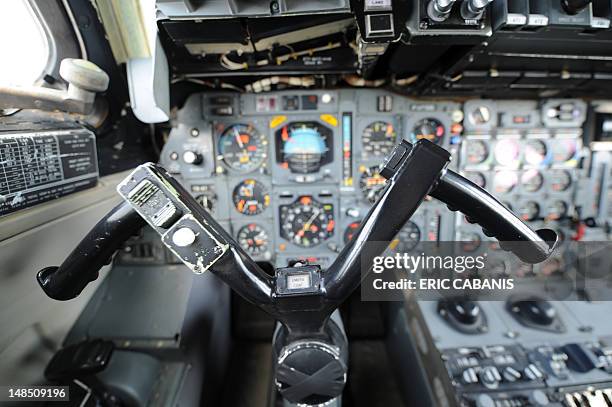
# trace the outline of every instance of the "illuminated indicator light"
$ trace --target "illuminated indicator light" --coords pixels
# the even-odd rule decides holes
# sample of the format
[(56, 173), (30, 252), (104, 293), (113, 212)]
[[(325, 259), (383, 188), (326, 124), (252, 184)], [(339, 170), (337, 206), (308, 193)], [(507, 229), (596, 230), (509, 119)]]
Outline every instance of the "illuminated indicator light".
[(330, 220), (327, 226), (326, 230), (329, 232), (333, 231), (335, 226), (335, 222), (334, 220)]
[(280, 244), (279, 245), (279, 251), (285, 251), (286, 249), (286, 244), (282, 243)]
[(243, 212), (244, 206), (246, 202), (244, 201), (246, 200), (240, 200), (238, 203), (237, 207), (239, 211), (239, 212)]
[(281, 137), (283, 141), (287, 141), (289, 138), (289, 136), (288, 131), (286, 126), (282, 129), (281, 133)]
[(274, 128), (278, 126), (287, 120), (287, 117), (283, 115), (279, 115), (281, 116), (276, 116), (272, 118), (269, 125), (270, 125), (270, 128)]
[(245, 134), (241, 135), (240, 134), (240, 139), (242, 143), (248, 144), (250, 140), (250, 136)]
[(367, 170), (367, 167), (363, 165), (360, 165), (359, 168), (359, 172), (363, 173), (364, 172)]
[(336, 117), (332, 115), (328, 114), (322, 114), (320, 117), (321, 120), (330, 125), (334, 127), (337, 127), (338, 125), (338, 121)]
[(247, 147), (247, 151), (253, 152), (257, 151), (257, 147), (253, 145)]
[(301, 198), (300, 201), (302, 204), (307, 205), (311, 203), (312, 202), (312, 198), (307, 196), (305, 196)]
[(456, 123), (451, 126), (451, 133), (456, 134), (458, 134), (462, 132), (463, 130), (463, 126), (460, 124)]
[(438, 126), (436, 130), (436, 134), (438, 137), (442, 137), (444, 134), (444, 128), (442, 126)]
[(288, 163), (286, 162), (284, 162), (280, 164), (281, 167), (285, 169), (289, 168), (288, 167)]
[(397, 247), (400, 242), (400, 240), (399, 239), (395, 239), (389, 244), (389, 248), (393, 250)]

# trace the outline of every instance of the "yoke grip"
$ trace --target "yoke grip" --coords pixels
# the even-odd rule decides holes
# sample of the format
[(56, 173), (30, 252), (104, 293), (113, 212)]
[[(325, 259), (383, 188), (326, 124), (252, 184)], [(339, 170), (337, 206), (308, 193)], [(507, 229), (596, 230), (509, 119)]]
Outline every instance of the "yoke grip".
[(447, 204), (452, 211), (460, 211), (466, 215), (469, 222), (478, 224), (483, 227), (484, 233), (488, 236), (498, 238), (502, 249), (511, 251), (523, 261), (532, 264), (539, 263), (545, 260), (553, 253), (558, 241), (557, 233), (550, 229), (533, 230), (505, 206), (489, 193), (469, 180), (450, 170), (448, 170), (442, 174), (436, 187), (430, 192), (431, 196)]
[(128, 238), (136, 233), (147, 223), (127, 203), (123, 202), (114, 208), (95, 225), (81, 241), (59, 267), (53, 266), (44, 268), (37, 273), (36, 279), (47, 296), (60, 301), (66, 301), (77, 297), (88, 284), (98, 278), (100, 269), (105, 265), (110, 263), (113, 254)]

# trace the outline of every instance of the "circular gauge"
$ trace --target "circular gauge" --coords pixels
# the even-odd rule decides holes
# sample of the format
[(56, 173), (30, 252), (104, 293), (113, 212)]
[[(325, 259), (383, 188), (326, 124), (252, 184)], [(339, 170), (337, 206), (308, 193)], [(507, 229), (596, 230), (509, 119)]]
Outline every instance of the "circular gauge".
[(343, 242), (346, 244), (350, 241), (359, 227), (360, 225), (360, 221), (355, 221), (348, 225), (344, 232), (343, 237)]
[(332, 161), (333, 157), (333, 152), (330, 148), (332, 141), (333, 134), (330, 129), (317, 122), (311, 121), (309, 122), (292, 122), (282, 127), (276, 132), (277, 148), (276, 154), (277, 160), (283, 168), (288, 168), (292, 173), (305, 174), (316, 173), (324, 165)]
[(480, 140), (469, 140), (466, 145), (466, 155), (468, 164), (474, 164), (472, 165), (483, 163), (487, 159), (489, 154), (489, 150), (487, 145), (484, 141)]
[(421, 139), (425, 139), (435, 143), (440, 144), (445, 134), (445, 129), (443, 125), (439, 120), (432, 118), (425, 118), (416, 123), (413, 129), (411, 135), (411, 139), (413, 143)]
[(490, 121), (492, 116), (490, 109), (486, 106), (479, 106), (471, 111), (468, 116), (471, 123), (475, 125), (482, 125), (486, 124)]
[(498, 164), (505, 166), (514, 167), (518, 165), (520, 152), (520, 146), (518, 141), (514, 139), (501, 139), (495, 144), (494, 153), (495, 158)]
[(550, 172), (550, 183), (552, 191), (556, 192), (560, 192), (565, 191), (571, 186), (572, 182), (572, 178), (570, 172), (566, 170), (558, 170)]
[(521, 182), (525, 191), (530, 192), (535, 192), (541, 189), (544, 182), (544, 178), (540, 172), (536, 170), (529, 170), (525, 171), (521, 177)]
[(240, 124), (235, 124), (225, 129), (220, 138), (218, 146), (219, 156), (228, 167), (236, 171), (243, 172), (249, 172), (261, 166), (267, 156), (266, 151), (266, 147), (267, 142), (264, 136), (260, 134), (252, 125)]
[(556, 139), (551, 143), (552, 157), (554, 163), (563, 163), (568, 161), (574, 157), (577, 151), (577, 144), (576, 140), (570, 139)]
[(377, 166), (363, 168), (359, 183), (363, 197), (366, 201), (372, 204), (376, 202), (381, 193), (384, 189), (387, 180), (380, 174), (380, 168)]
[(233, 191), (232, 198), (236, 211), (245, 215), (251, 216), (259, 214), (265, 210), (270, 205), (270, 196), (265, 186), (260, 182), (253, 179), (246, 179), (237, 185)]
[(538, 165), (542, 163), (546, 158), (548, 149), (546, 145), (543, 141), (539, 140), (528, 140), (526, 146), (525, 145), (524, 158), (526, 163), (532, 165)]
[(499, 171), (495, 173), (493, 181), (493, 188), (496, 193), (507, 193), (511, 191), (515, 188), (518, 183), (518, 176), (516, 172), (510, 171)]
[(465, 172), (464, 176), (469, 180), (482, 188), (486, 188), (486, 179), (484, 174), (480, 172), (472, 171), (468, 171), (470, 172)]
[(269, 237), (267, 232), (259, 225), (255, 223), (250, 223), (239, 229), (237, 236), (237, 240), (241, 247), (251, 255), (254, 256), (258, 256), (262, 255), (268, 250), (269, 244)]
[(310, 196), (302, 196), (290, 205), (281, 205), (280, 210), (281, 235), (284, 239), (288, 240), (301, 247), (311, 247), (317, 245), (333, 236), (335, 224), (333, 213), (333, 205), (329, 204), (322, 204), (315, 200)]
[(408, 221), (400, 231), (396, 237), (398, 242), (394, 249), (397, 252), (404, 253), (412, 251), (418, 244), (421, 239), (421, 232), (419, 227), (412, 221)]
[(377, 121), (368, 125), (364, 130), (362, 138), (363, 146), (363, 150), (366, 156), (385, 156), (389, 154), (395, 145), (397, 138), (397, 134), (392, 124), (382, 121)]
[(549, 202), (548, 207), (548, 214), (547, 218), (550, 220), (559, 220), (563, 218), (567, 215), (568, 210), (568, 206), (565, 202), (560, 200)]
[(195, 197), (196, 200), (199, 204), (210, 212), (212, 212), (214, 209), (216, 205), (217, 201), (217, 195), (212, 191), (207, 191), (201, 194), (200, 194)]
[(473, 252), (479, 249), (481, 244), (482, 240), (479, 234), (474, 232), (462, 232), (459, 240), (461, 245), (461, 249), (465, 252)]
[(529, 201), (520, 206), (518, 211), (521, 218), (526, 221), (532, 221), (538, 218), (540, 212), (540, 208), (539, 204), (533, 201)]

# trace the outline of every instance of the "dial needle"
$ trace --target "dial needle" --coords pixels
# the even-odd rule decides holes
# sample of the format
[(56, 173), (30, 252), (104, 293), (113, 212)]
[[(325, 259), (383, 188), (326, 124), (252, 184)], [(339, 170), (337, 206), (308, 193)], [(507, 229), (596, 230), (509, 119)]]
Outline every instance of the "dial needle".
[(310, 229), (311, 224), (318, 215), (319, 215), (320, 211), (318, 208), (309, 219), (303, 226), (302, 230), (305, 232)]

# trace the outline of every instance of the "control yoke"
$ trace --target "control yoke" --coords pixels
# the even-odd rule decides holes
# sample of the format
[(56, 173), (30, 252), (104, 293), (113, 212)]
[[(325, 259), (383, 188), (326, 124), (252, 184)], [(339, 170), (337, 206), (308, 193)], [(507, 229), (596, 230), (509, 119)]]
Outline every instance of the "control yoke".
[(116, 188), (124, 201), (95, 226), (60, 267), (47, 267), (37, 274), (38, 282), (47, 295), (58, 300), (68, 300), (79, 295), (87, 284), (97, 278), (99, 269), (107, 262), (123, 242), (147, 223), (160, 234), (162, 242), (196, 274), (211, 270), (241, 296), (260, 307), (284, 324), (294, 338), (321, 332), (332, 312), (360, 285), (363, 266), (371, 267), (374, 258), (385, 250), (384, 245), (373, 245), (376, 250), (364, 250), (367, 243), (391, 241), (414, 213), (428, 194), (445, 203), (451, 210), (464, 212), (468, 221), (481, 225), (485, 233), (500, 240), (502, 249), (514, 252), (521, 260), (530, 263), (542, 262), (551, 255), (557, 242), (557, 233), (548, 229), (533, 231), (507, 208), (481, 188), (460, 175), (446, 168), (451, 159), (448, 151), (426, 140), (422, 140), (413, 145), (405, 141), (397, 146), (385, 162), (381, 172), (388, 182), (379, 199), (366, 216), (354, 236), (327, 270), (323, 271), (316, 265), (304, 265), (278, 269), (274, 277), (264, 272), (202, 206), (162, 167), (149, 163), (140, 166)]

